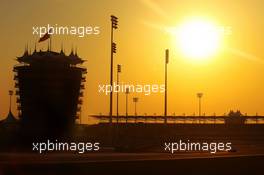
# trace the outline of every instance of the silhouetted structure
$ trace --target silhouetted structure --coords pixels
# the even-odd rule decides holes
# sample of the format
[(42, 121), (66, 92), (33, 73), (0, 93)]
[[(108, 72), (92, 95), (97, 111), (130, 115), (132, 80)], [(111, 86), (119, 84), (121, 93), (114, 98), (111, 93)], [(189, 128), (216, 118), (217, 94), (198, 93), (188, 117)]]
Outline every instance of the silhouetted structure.
[(203, 93), (199, 92), (201, 93), (197, 93), (197, 96), (199, 100), (199, 117), (201, 117), (201, 98), (203, 97)]
[(235, 112), (232, 110), (231, 110), (228, 115), (228, 118), (225, 120), (227, 124), (244, 124), (246, 119), (239, 110)]
[(0, 141), (1, 139), (0, 146), (0, 152), (4, 150), (8, 150), (9, 151), (13, 149), (16, 145), (19, 145), (19, 143), (17, 143), (18, 138), (17, 136), (19, 132), (19, 120), (15, 118), (10, 109), (9, 112), (6, 118), (5, 119), (0, 121)]
[[(220, 116), (200, 116), (202, 117), (196, 116), (187, 116), (183, 115), (179, 116), (173, 115), (168, 115), (166, 118), (162, 115), (158, 116), (154, 115), (128, 115), (130, 116), (124, 115), (119, 115), (119, 119), (120, 123), (129, 123), (133, 124), (140, 123), (144, 123), (155, 124), (164, 123), (165, 119), (167, 119), (168, 123), (173, 124), (195, 124), (193, 125), (200, 124), (221, 124), (232, 125), (236, 124), (240, 125), (247, 124), (247, 121), (254, 121), (254, 124), (262, 124), (264, 120), (264, 116), (251, 116), (237, 115), (237, 113), (234, 114), (236, 115)], [(99, 120), (99, 123), (108, 123), (108, 115), (94, 115), (90, 116), (92, 117)], [(113, 119), (116, 119), (116, 116), (113, 116)]]
[(10, 127), (11, 126), (12, 128), (13, 125), (17, 125), (19, 121), (19, 120), (15, 118), (11, 111), (10, 110), (6, 118), (5, 119), (0, 121), (0, 126), (5, 126)]
[(67, 57), (61, 49), (61, 53), (50, 51), (40, 52), (34, 51), (31, 55), (26, 49), (23, 56), (17, 58), (19, 65), (14, 66), (14, 70), (15, 74), (14, 79), (16, 80), (15, 87), (17, 88), (16, 95), (18, 96), (17, 101), (23, 130), (32, 131), (37, 134), (38, 132), (52, 135), (60, 134), (68, 130), (70, 126), (74, 125), (76, 117), (78, 119), (78, 112), (80, 112), (81, 108), (83, 92), (85, 79), (86, 69), (79, 66), (85, 61), (72, 51)]
[(12, 99), (13, 91), (11, 90), (8, 91), (10, 97), (9, 102), (9, 111), (7, 117), (3, 120), (0, 121), (0, 127), (2, 127), (8, 130), (10, 129), (11, 131), (13, 128), (17, 128), (17, 126), (19, 122), (19, 120), (15, 118), (12, 112), (12, 107), (11, 109), (12, 101), (11, 103)]
[[(118, 18), (113, 15), (111, 15), (111, 56), (110, 73), (110, 84), (112, 88), (113, 86), (113, 67), (114, 63), (113, 58), (115, 52), (116, 54), (116, 44), (113, 40), (113, 30), (116, 29), (117, 29)], [(113, 103), (113, 91), (111, 91), (110, 94), (110, 103), (109, 122), (112, 123), (112, 117), (113, 111), (112, 107)]]
[(164, 103), (164, 116), (165, 118), (164, 123), (167, 123), (167, 65), (169, 62), (169, 51), (167, 48), (165, 51), (165, 94), (164, 98), (165, 96)]

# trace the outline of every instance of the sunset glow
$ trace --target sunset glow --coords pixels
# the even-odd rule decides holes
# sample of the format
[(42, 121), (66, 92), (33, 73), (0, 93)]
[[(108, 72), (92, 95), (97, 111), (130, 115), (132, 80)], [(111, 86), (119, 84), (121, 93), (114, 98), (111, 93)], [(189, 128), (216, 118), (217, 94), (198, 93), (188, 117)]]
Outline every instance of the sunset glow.
[(218, 50), (220, 46), (220, 42), (221, 36), (219, 31), (215, 25), (211, 22), (204, 20), (191, 20), (185, 22), (178, 27), (174, 33), (175, 44), (176, 46), (184, 57), (194, 60), (202, 60), (207, 59), (213, 56)]

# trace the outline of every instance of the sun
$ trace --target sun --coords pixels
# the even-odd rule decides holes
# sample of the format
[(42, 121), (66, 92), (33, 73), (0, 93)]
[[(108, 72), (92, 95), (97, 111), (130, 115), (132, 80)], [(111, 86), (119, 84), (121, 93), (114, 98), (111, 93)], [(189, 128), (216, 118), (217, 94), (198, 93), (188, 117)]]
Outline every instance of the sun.
[(176, 31), (174, 31), (175, 46), (177, 47), (184, 57), (192, 59), (199, 60), (201, 60), (211, 58), (216, 54), (219, 49), (221, 36), (219, 32), (219, 30), (217, 30), (217, 25), (210, 21), (198, 19), (194, 19), (196, 20), (190, 20), (183, 23), (183, 24), (176, 28)]

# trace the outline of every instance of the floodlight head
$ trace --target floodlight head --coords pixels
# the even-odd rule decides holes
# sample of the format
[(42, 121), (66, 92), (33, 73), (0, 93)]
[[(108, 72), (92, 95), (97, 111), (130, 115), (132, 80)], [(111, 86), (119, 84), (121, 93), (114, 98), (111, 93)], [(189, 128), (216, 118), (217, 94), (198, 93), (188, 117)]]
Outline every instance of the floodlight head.
[(117, 68), (118, 73), (121, 73), (121, 65), (119, 64), (118, 63)]
[(197, 97), (200, 98), (203, 96), (203, 93), (197, 93)]
[(13, 95), (13, 91), (11, 90), (9, 90), (9, 95)]

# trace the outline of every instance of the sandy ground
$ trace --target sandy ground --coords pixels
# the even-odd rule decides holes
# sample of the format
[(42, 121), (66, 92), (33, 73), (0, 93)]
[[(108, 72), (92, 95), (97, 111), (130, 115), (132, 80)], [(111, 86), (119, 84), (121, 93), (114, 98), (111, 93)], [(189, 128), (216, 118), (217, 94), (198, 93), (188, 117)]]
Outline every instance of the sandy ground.
[(264, 174), (263, 170), (264, 155), (258, 154), (249, 154), (236, 152), (234, 153), (219, 153), (215, 154), (203, 153), (185, 153), (179, 154), (157, 153), (99, 153), (83, 154), (61, 153), (54, 153), (41, 155), (33, 153), (21, 153), (17, 154), (13, 153), (0, 153), (0, 175), (13, 174), (11, 175), (30, 174), (55, 174), (89, 174), (93, 175), (126, 174), (176, 174), (238, 174)]

